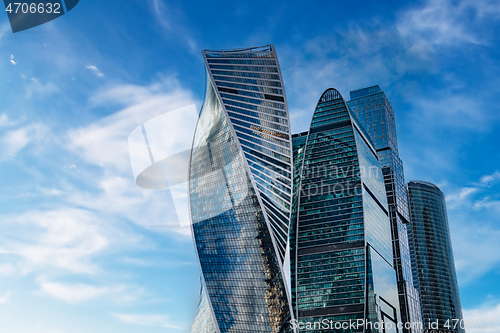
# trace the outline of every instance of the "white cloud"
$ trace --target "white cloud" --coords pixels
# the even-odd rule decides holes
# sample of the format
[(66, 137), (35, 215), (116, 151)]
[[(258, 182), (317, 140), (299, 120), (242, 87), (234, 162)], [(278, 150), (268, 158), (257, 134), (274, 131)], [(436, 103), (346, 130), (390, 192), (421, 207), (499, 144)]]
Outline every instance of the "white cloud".
[[(436, 127), (444, 125), (480, 129), (488, 125), (492, 117), (498, 118), (494, 113), (489, 115), (483, 99), (472, 93), (457, 94), (457, 85), (461, 84), (466, 86), (459, 77), (449, 78), (450, 74), (441, 72), (447, 88), (437, 92), (432, 96), (415, 96), (414, 92), (421, 86), (404, 78), (405, 86), (397, 82), (408, 74), (436, 73), (438, 64), (436, 51), (438, 47), (458, 48), (465, 44), (487, 44), (490, 38), (479, 27), (490, 17), (500, 17), (498, 2), (487, 0), (429, 0), (395, 14), (397, 19), (392, 23), (382, 24), (385, 20), (374, 19), (348, 25), (345, 29), (335, 30), (332, 34), (320, 36), (304, 42), (303, 52), (297, 52), (295, 46), (278, 46), (280, 61), (286, 85), (294, 131), (305, 130), (310, 120), (312, 111), (321, 93), (329, 87), (340, 88), (344, 98), (348, 99), (348, 90), (378, 84), (386, 89), (399, 90), (409, 99), (416, 100), (414, 124), (435, 124)], [(304, 125), (300, 128), (295, 128), (299, 123)]]
[[(49, 82), (50, 83), (43, 84), (38, 80), (35, 78), (31, 78), (29, 84), (27, 88), (26, 95), (28, 98), (32, 98), (35, 96), (45, 96), (59, 91), (58, 87), (54, 84)], [(25, 80), (26, 78), (25, 74), (20, 74), (22, 75)]]
[(500, 247), (498, 242), (500, 231), (496, 219), (497, 213), (500, 209), (500, 200), (493, 193), (497, 193), (497, 188), (492, 188), (500, 179), (500, 173), (496, 171), (491, 174), (482, 176), (479, 181), (446, 195), (447, 206), (453, 240), (456, 267), (461, 283), (466, 284), (474, 282), (479, 277), (494, 269), (500, 265)]
[(131, 168), (128, 153), (128, 135), (139, 125), (152, 118), (168, 111), (173, 110), (192, 104), (199, 104), (190, 91), (182, 88), (176, 80), (168, 79), (163, 82), (146, 87), (129, 85), (118, 86), (97, 94), (91, 100), (94, 106), (105, 104), (125, 104), (125, 108), (90, 125), (69, 132), (69, 148), (78, 154), (88, 163), (102, 166), (118, 172), (122, 175), (131, 175)]
[(14, 61), (14, 57), (15, 56), (11, 55), (10, 60), (11, 64), (16, 65), (17, 64), (15, 60)]
[(500, 262), (500, 249), (498, 241), (500, 234), (500, 229), (490, 226), (478, 227), (478, 221), (468, 219), (464, 221), (453, 220), (455, 228), (452, 230), (455, 258), (455, 262), (460, 284), (464, 285), (474, 283), (483, 275), (497, 268)]
[(9, 119), (8, 115), (4, 113), (3, 113), (1, 114), (0, 115), (0, 126), (11, 126), (16, 124), (16, 122)]
[(402, 15), (397, 25), (397, 29), (401, 36), (407, 39), (413, 44), (412, 48), (415, 50), (427, 50), (436, 45), (447, 45), (460, 43), (464, 42), (477, 44), (481, 43), (480, 39), (470, 32), (462, 17), (467, 6), (463, 0), (456, 4), (449, 0), (428, 0), (423, 7), (413, 9), (406, 12)]
[[(51, 195), (59, 207), (52, 210), (35, 209), (19, 216), (5, 216), (1, 218), (8, 227), (0, 237), (4, 253), (8, 253), (10, 261), (0, 266), (0, 275), (25, 274), (33, 271), (50, 272), (65, 272), (94, 275), (103, 273), (103, 268), (95, 263), (95, 257), (120, 246), (152, 246), (137, 234), (124, 232), (112, 225), (119, 219), (131, 221), (143, 226), (165, 226), (154, 230), (181, 235), (185, 241), (190, 237), (190, 228), (179, 228), (173, 205), (169, 208), (168, 192), (141, 189), (135, 185), (128, 155), (127, 139), (131, 130), (145, 121), (172, 108), (176, 109), (194, 101), (192, 93), (179, 87), (175, 80), (167, 80), (161, 83), (146, 87), (132, 86), (119, 86), (100, 93), (92, 99), (92, 105), (118, 105), (118, 112), (87, 126), (68, 132), (69, 143), (65, 146), (74, 156), (68, 158), (83, 171), (78, 177), (88, 185), (84, 188), (71, 182), (63, 181), (63, 189), (54, 186), (48, 188), (37, 186), (36, 190), (46, 198)], [(40, 138), (46, 129), (42, 125), (32, 124), (6, 133), (2, 138), (7, 155), (17, 153), (31, 142)], [(88, 168), (91, 164), (98, 168)]]
[(89, 65), (85, 67), (95, 73), (95, 75), (99, 77), (103, 77), (104, 75), (96, 66), (92, 65)]
[(0, 294), (0, 304), (4, 304), (8, 302), (10, 298), (12, 292), (10, 291), (8, 291), (2, 294)]
[(500, 180), (500, 172), (498, 171), (496, 171), (496, 172), (490, 175), (486, 175), (481, 177), (479, 183), (481, 185), (489, 187), (492, 185), (497, 184)]
[(64, 192), (61, 190), (53, 188), (45, 188), (38, 186), (37, 187), (37, 188), (40, 192), (41, 193), (46, 196), (58, 196), (63, 194)]
[[(182, 88), (175, 79), (170, 78), (146, 87), (141, 86), (127, 85), (116, 86), (99, 93), (90, 99), (91, 107), (98, 107), (104, 105), (108, 107), (117, 107), (117, 112), (96, 122), (69, 132), (67, 148), (81, 159), (83, 164), (94, 165), (101, 168), (102, 174), (87, 174), (88, 184), (99, 190), (99, 194), (82, 191), (71, 192), (66, 199), (72, 204), (98, 211), (112, 213), (126, 218), (143, 226), (162, 225), (167, 228), (156, 230), (172, 232), (186, 236), (190, 235), (190, 228), (179, 228), (176, 214), (173, 205), (169, 205), (169, 191), (145, 190), (135, 185), (130, 160), (128, 146), (128, 135), (139, 125), (156, 116), (197, 102), (190, 91)], [(163, 223), (166, 218), (168, 223)]]
[(1, 143), (0, 152), (0, 160), (8, 158), (14, 156), (31, 142), (38, 141), (42, 140), (45, 136), (47, 132), (47, 128), (42, 124), (37, 124), (35, 123), (7, 132), (4, 136), (0, 138)]
[(129, 264), (134, 266), (147, 267), (173, 267), (190, 266), (194, 264), (192, 262), (182, 261), (167, 261), (157, 260), (145, 259), (125, 257), (126, 258), (121, 259), (120, 261), (126, 264)]
[(186, 328), (176, 325), (172, 324), (168, 316), (164, 315), (150, 314), (113, 314), (113, 317), (125, 323), (138, 325), (149, 326), (159, 326), (167, 328), (176, 329), (184, 329)]
[(500, 171), (495, 171), (494, 173), (481, 176), (478, 182), (471, 183), (471, 186), (464, 187), (452, 193), (446, 195), (446, 199), (448, 207), (454, 209), (460, 208), (477, 209), (488, 208), (488, 204), (495, 203), (498, 201), (487, 194), (494, 185), (498, 185), (500, 182)]
[(463, 0), (459, 1), (443, 0), (428, 0), (424, 6), (414, 8), (403, 13), (400, 17), (396, 25), (397, 30), (400, 35), (409, 45), (409, 50), (422, 56), (427, 58), (428, 53), (434, 51), (436, 47), (445, 46), (454, 46), (466, 43), (473, 44), (489, 44), (488, 37), (483, 33), (474, 32), (474, 28), (477, 23), (491, 17), (495, 18), (499, 16), (500, 10), (496, 1), (486, 0)]
[(188, 28), (183, 25), (178, 23), (179, 18), (184, 16), (182, 12), (171, 6), (168, 9), (163, 0), (150, 0), (152, 11), (158, 23), (167, 31), (170, 36), (172, 35), (188, 46), (190, 51), (194, 54), (199, 57), (200, 49)]
[(438, 91), (435, 95), (422, 97), (415, 101), (412, 116), (413, 121), (418, 120), (419, 127), (429, 130), (429, 126), (438, 127), (456, 127), (467, 128), (475, 130), (483, 130), (496, 115), (488, 114), (484, 108), (482, 102), (475, 96), (458, 95), (449, 91)]
[[(51, 267), (65, 272), (91, 274), (95, 274), (101, 270), (90, 260), (97, 254), (105, 250), (111, 243), (110, 234), (120, 235), (119, 230), (113, 230), (105, 220), (86, 210), (66, 208), (52, 211), (32, 211), (17, 217), (2, 217), (9, 225), (9, 230), (3, 233), (2, 242), (4, 249), (17, 255), (20, 260), (17, 265), (20, 270), (25, 273), (38, 268), (46, 269)], [(128, 239), (122, 235), (124, 241)]]
[[(463, 317), (466, 323), (470, 322), (474, 322), (474, 328), (467, 327), (467, 333), (476, 333), (487, 332), (491, 330), (486, 327), (488, 325), (491, 327), (493, 321), (496, 321), (497, 325), (496, 324), (497, 329), (500, 322), (500, 303), (496, 304), (485, 304), (479, 308), (473, 309), (463, 309)], [(482, 325), (476, 325), (477, 321), (481, 321)], [(488, 321), (488, 324), (485, 322)]]
[[(14, 274), (16, 271), (16, 270), (15, 266), (11, 263), (3, 263), (1, 264), (0, 265), (0, 275), (7, 276)], [(2, 253), (1, 250), (0, 253)]]
[[(110, 286), (99, 287), (86, 284), (67, 284), (47, 281), (40, 277), (37, 282), (39, 284), (41, 292), (42, 292), (54, 298), (59, 299), (71, 304), (97, 299), (106, 296), (121, 300), (122, 301), (126, 299), (122, 295), (130, 293), (130, 288), (124, 285)], [(138, 292), (133, 290), (132, 294), (136, 294)], [(127, 297), (127, 301), (131, 299)]]

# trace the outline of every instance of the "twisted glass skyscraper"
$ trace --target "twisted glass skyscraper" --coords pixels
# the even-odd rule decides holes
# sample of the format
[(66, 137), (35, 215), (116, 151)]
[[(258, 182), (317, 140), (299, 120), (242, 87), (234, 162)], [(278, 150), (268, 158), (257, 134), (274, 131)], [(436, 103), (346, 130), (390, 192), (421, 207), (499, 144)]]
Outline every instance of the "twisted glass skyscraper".
[[(369, 138), (351, 115), (345, 101), (336, 89), (328, 89), (323, 94), (317, 104), (309, 131), (293, 136), (293, 149), (295, 170), (292, 220), (291, 245), (293, 310), (300, 323), (311, 332), (331, 332), (335, 330), (317, 324), (327, 322), (341, 322), (363, 320), (375, 325), (350, 327), (336, 331), (350, 332), (399, 332), (395, 324), (401, 322), (395, 271), (393, 265), (389, 211), (383, 178), (376, 151)], [(385, 329), (376, 326), (382, 322), (386, 324)]]
[[(202, 296), (206, 295), (205, 306), (203, 299), (195, 323), (205, 323), (192, 328), (198, 332), (210, 332), (210, 326), (217, 332), (282, 332), (289, 323), (291, 314), (287, 287), (289, 266), (288, 240), (292, 189), (292, 151), (288, 112), (282, 78), (274, 46), (269, 45), (263, 47), (233, 50), (203, 51), (206, 70), (206, 87), (205, 98), (195, 133), (191, 157), (189, 186), (192, 229), (203, 277), (203, 289)], [(205, 308), (210, 309), (211, 314), (207, 315)]]
[[(407, 230), (407, 224), (409, 223), (408, 200), (405, 184), (402, 161), (399, 157), (395, 120), (393, 108), (384, 93), (378, 85), (367, 88), (351, 91), (349, 105), (353, 113), (373, 141), (382, 168), (389, 207), (389, 214), (391, 222), (392, 242), (394, 261), (398, 282), (399, 299), (401, 308), (402, 322), (421, 322), (421, 311), (419, 295), (413, 283), (412, 270)], [(410, 328), (403, 328), (404, 333), (418, 333), (422, 331), (417, 325)]]
[(417, 181), (410, 181), (408, 185), (411, 219), (409, 230), (412, 258), (412, 262), (414, 266), (414, 277), (415, 285), (420, 291), (424, 324), (428, 325), (428, 323), (438, 321), (437, 330), (444, 332), (464, 333), (462, 314), (453, 254), (444, 195), (436, 185), (427, 182)]

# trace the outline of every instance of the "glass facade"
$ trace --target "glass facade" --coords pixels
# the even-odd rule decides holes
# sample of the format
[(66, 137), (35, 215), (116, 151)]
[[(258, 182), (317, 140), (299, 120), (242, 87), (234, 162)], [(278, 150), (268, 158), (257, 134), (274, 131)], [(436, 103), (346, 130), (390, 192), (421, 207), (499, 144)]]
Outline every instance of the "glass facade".
[[(420, 298), (417, 290), (414, 286), (407, 227), (409, 221), (408, 200), (404, 177), (402, 160), (399, 158), (394, 111), (386, 96), (378, 85), (349, 92), (351, 99), (348, 104), (352, 112), (374, 144), (382, 169), (389, 208), (389, 214), (391, 223), (392, 245), (392, 250), (394, 257), (394, 264), (397, 274), (399, 297), (402, 320), (404, 322), (418, 323), (422, 321), (421, 316)], [(410, 328), (404, 328), (403, 333), (419, 333), (423, 331), (417, 325)]]
[(411, 220), (409, 231), (412, 263), (414, 267), (414, 279), (416, 287), (420, 291), (424, 324), (438, 321), (438, 331), (461, 333), (465, 332), (458, 324), (454, 330), (454, 319), (462, 320), (462, 314), (455, 268), (451, 241), (444, 195), (436, 185), (426, 182), (412, 181), (407, 184), (409, 196)]
[(191, 331), (193, 333), (216, 333), (216, 327), (215, 320), (212, 313), (203, 283), (203, 281), (201, 282), (202, 287), (200, 291), (200, 300), (197, 311), (196, 316), (193, 323)]
[(207, 78), (205, 98), (193, 141), (193, 147), (191, 155), (189, 188), (192, 231), (202, 272), (208, 305), (215, 319), (215, 332), (282, 332), (287, 329), (291, 316), (288, 287), (289, 279), (289, 255), (288, 240), (292, 190), (292, 152), (288, 113), (278, 61), (273, 45), (263, 47), (237, 50), (203, 51)]
[[(391, 322), (396, 333), (395, 324), (401, 321), (395, 271), (393, 267), (393, 254), (391, 246), (391, 231), (388, 213), (389, 208), (382, 174), (375, 149), (355, 119), (351, 116), (345, 101), (336, 89), (328, 89), (321, 97), (315, 110), (309, 132), (293, 135), (294, 177), (294, 189), (292, 206), (291, 255), (292, 306), (296, 318), (303, 324), (309, 323), (312, 329), (307, 332), (332, 332), (336, 330), (316, 328), (315, 324), (324, 320), (339, 322), (362, 319), (372, 323)], [(345, 332), (383, 332), (383, 328), (361, 326), (338, 330)]]

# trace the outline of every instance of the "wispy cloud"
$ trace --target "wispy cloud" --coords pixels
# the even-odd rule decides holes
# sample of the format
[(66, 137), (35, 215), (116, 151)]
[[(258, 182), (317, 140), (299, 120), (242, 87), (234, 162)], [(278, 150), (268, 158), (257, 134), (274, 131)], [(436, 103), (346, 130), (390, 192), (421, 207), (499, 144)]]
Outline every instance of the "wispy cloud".
[(92, 65), (88, 65), (85, 67), (95, 73), (95, 75), (99, 77), (103, 77), (104, 75), (96, 66)]
[(0, 113), (0, 127), (3, 126), (11, 126), (16, 124), (17, 122), (10, 119), (8, 115), (6, 113), (2, 113), (1, 115)]
[(141, 293), (142, 289), (133, 288), (125, 285), (107, 286), (96, 286), (85, 284), (70, 284), (46, 281), (44, 278), (39, 278), (37, 282), (39, 284), (41, 292), (54, 298), (59, 299), (72, 304), (93, 300), (105, 297), (110, 297), (121, 302), (130, 301), (136, 298), (137, 294)]
[[(26, 94), (27, 98), (32, 98), (38, 96), (42, 96), (40, 97), (46, 98), (52, 94), (58, 92), (59, 88), (54, 84), (49, 82), (44, 84), (39, 81), (39, 80), (35, 78), (31, 78), (27, 87)], [(26, 78), (23, 73), (24, 79), (26, 79)]]
[(10, 231), (3, 233), (2, 242), (4, 249), (14, 254), (21, 260), (17, 262), (17, 267), (23, 273), (39, 269), (55, 268), (64, 272), (94, 274), (99, 271), (99, 267), (92, 262), (92, 257), (107, 248), (111, 241), (109, 235), (116, 232), (120, 233), (117, 229), (111, 232), (112, 228), (94, 213), (82, 209), (66, 208), (52, 211), (32, 211), (16, 217), (3, 217), (3, 221), (8, 221)]
[(174, 37), (186, 45), (193, 54), (199, 55), (200, 49), (197, 44), (196, 40), (192, 36), (192, 34), (187, 26), (184, 25), (179, 22), (180, 17), (185, 18), (183, 12), (171, 6), (167, 6), (163, 0), (150, 0), (151, 8), (155, 18), (160, 25), (166, 30), (167, 34)]
[(81, 155), (86, 163), (97, 165), (112, 169), (122, 175), (129, 175), (131, 170), (128, 152), (128, 136), (132, 130), (149, 119), (166, 112), (192, 104), (200, 104), (189, 90), (183, 88), (175, 78), (168, 78), (163, 81), (149, 86), (122, 85), (116, 86), (99, 93), (90, 99), (93, 107), (114, 105), (120, 107), (115, 113), (87, 126), (70, 131), (68, 148), (76, 153)]
[(468, 324), (475, 327), (467, 327), (467, 332), (472, 333), (479, 333), (489, 331), (488, 327), (489, 328), (493, 327), (494, 321), (498, 324), (500, 320), (500, 303), (495, 302), (496, 303), (489, 302), (478, 308), (472, 309), (463, 309), (463, 316), (466, 323), (474, 323), (472, 324)]
[(500, 182), (500, 173), (496, 170), (494, 173), (482, 176), (477, 182), (472, 182), (465, 187), (457, 189), (446, 195), (450, 221), (453, 227), (451, 231), (454, 239), (454, 247), (456, 267), (462, 284), (467, 284), (475, 281), (483, 275), (497, 268), (500, 264), (500, 247), (498, 241), (500, 234), (500, 229), (497, 223), (497, 215), (500, 210), (500, 198), (497, 194)]
[(454, 46), (466, 43), (475, 44), (489, 44), (488, 35), (476, 32), (474, 29), (478, 22), (490, 17), (497, 17), (500, 13), (497, 2), (487, 0), (463, 0), (459, 1), (443, 0), (427, 0), (424, 5), (409, 10), (402, 14), (396, 25), (397, 30), (403, 39), (408, 43), (411, 51), (426, 57), (429, 52), (434, 52), (436, 47), (445, 46)]
[[(82, 206), (92, 210), (116, 214), (144, 226), (151, 225), (161, 225), (164, 218), (176, 221), (177, 217), (173, 205), (169, 211), (165, 212), (165, 203), (168, 203), (168, 191), (154, 191), (141, 189), (135, 185), (132, 172), (128, 148), (128, 136), (137, 126), (158, 115), (192, 104), (199, 104), (190, 91), (182, 88), (175, 78), (167, 78), (162, 81), (148, 86), (122, 85), (112, 87), (90, 98), (91, 107), (97, 108), (103, 106), (110, 108), (117, 108), (117, 112), (98, 121), (83, 127), (69, 131), (67, 149), (76, 155), (84, 164), (97, 166), (101, 171), (97, 174), (87, 175), (94, 189), (100, 192), (96, 195), (94, 191), (76, 191), (68, 196), (67, 200), (75, 205)], [(189, 228), (169, 228), (161, 231), (170, 231), (185, 236), (190, 235)]]
[(172, 323), (168, 316), (164, 315), (150, 314), (113, 314), (113, 318), (114, 317), (122, 322), (129, 324), (139, 325), (146, 326), (159, 326), (172, 329), (178, 329), (180, 330), (185, 328)]
[(12, 54), (10, 58), (10, 63), (14, 65), (17, 65), (17, 63), (14, 59), (14, 57)]
[(148, 259), (134, 258), (126, 257), (122, 259), (121, 258), (121, 262), (135, 266), (144, 267), (175, 267), (190, 266), (194, 264), (192, 262), (182, 261), (172, 261), (158, 260)]
[[(0, 148), (0, 160), (4, 160), (10, 158), (14, 156), (24, 148), (31, 142), (35, 142), (40, 141), (44, 138), (47, 133), (47, 128), (42, 124), (38, 123), (34, 123), (19, 128), (14, 130), (9, 131), (0, 138), (2, 144)], [(4, 122), (9, 123), (8, 118), (4, 117)]]
[(412, 44), (411, 49), (414, 51), (429, 51), (434, 46), (455, 44), (464, 42), (478, 44), (481, 40), (470, 31), (463, 19), (463, 15), (465, 15), (466, 5), (465, 1), (454, 2), (447, 0), (429, 0), (421, 7), (409, 10), (402, 15), (399, 20), (396, 27), (401, 36), (406, 39)]
[(470, 209), (477, 208), (483, 208), (477, 203), (483, 202), (487, 199), (491, 198), (490, 194), (492, 186), (493, 187), (500, 184), (500, 171), (495, 171), (494, 173), (481, 176), (478, 182), (472, 182), (467, 186), (459, 189), (447, 195), (447, 201), (448, 207), (453, 209), (462, 208)]
[[(488, 126), (491, 119), (499, 120), (494, 112), (487, 112), (489, 104), (485, 99), (480, 97), (483, 91), (465, 91), (467, 85), (461, 78), (440, 67), (440, 59), (447, 63), (447, 56), (461, 50), (464, 45), (488, 44), (489, 40), (484, 31), (475, 29), (489, 19), (500, 16), (497, 8), (493, 9), (494, 2), (487, 0), (473, 1), (429, 0), (409, 8), (405, 8), (395, 14), (395, 20), (391, 22), (374, 18), (360, 22), (353, 21), (343, 29), (337, 29), (330, 34), (318, 36), (305, 41), (303, 50), (299, 53), (294, 45), (277, 45), (283, 73), (287, 87), (287, 95), (291, 109), (292, 125), (299, 123), (308, 123), (316, 102), (322, 92), (329, 87), (337, 87), (347, 100), (349, 90), (377, 84), (396, 93), (401, 93), (413, 101), (414, 108), (415, 124), (420, 126), (431, 124), (437, 126), (463, 127), (481, 130)], [(432, 79), (442, 82), (442, 88), (435, 90), (432, 95), (417, 95), (423, 84), (412, 82), (409, 76), (416, 75), (422, 80), (439, 72), (439, 76)], [(438, 48), (443, 48), (441, 53), (436, 52)]]

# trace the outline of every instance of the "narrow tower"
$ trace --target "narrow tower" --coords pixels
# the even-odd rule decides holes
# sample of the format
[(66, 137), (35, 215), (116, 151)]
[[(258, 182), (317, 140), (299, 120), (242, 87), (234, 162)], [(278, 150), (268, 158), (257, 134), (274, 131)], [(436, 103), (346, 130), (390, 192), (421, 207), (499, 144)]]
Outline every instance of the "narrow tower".
[(414, 268), (414, 282), (420, 292), (424, 325), (438, 321), (438, 327), (436, 331), (460, 333), (464, 332), (464, 326), (453, 254), (444, 195), (436, 185), (427, 182), (417, 181), (412, 181), (407, 184), (409, 196), (411, 220), (409, 231), (410, 246)]
[[(410, 221), (408, 209), (408, 201), (404, 177), (403, 164), (399, 156), (394, 111), (388, 99), (378, 85), (349, 92), (351, 99), (348, 103), (353, 113), (361, 125), (365, 129), (372, 140), (381, 164), (387, 195), (391, 225), (394, 265), (397, 275), (399, 299), (401, 308), (402, 322), (407, 323), (421, 323), (421, 315), (420, 300), (418, 290), (414, 287), (407, 230), (407, 225)], [(422, 331), (418, 325), (414, 325), (409, 328), (403, 327), (403, 333), (421, 333)]]

